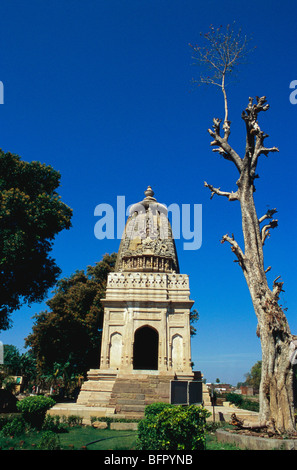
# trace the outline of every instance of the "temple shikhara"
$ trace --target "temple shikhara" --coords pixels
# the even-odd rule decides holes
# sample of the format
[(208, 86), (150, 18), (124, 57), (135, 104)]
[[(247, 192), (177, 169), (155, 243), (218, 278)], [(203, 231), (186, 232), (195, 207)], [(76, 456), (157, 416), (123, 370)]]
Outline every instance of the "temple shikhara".
[(100, 368), (89, 370), (87, 379), (83, 384), (76, 403), (77, 407), (91, 407), (94, 415), (95, 408), (105, 414), (120, 414), (126, 416), (142, 416), (146, 405), (154, 402), (189, 403), (202, 403), (202, 385), (200, 372), (192, 372), (190, 332), (190, 311), (194, 303), (190, 298), (189, 275), (180, 273), (176, 248), (167, 214), (166, 206), (157, 202), (152, 189), (148, 186), (143, 200), (131, 206), (130, 213), (120, 244), (115, 271), (108, 275), (106, 295), (102, 302), (104, 306), (104, 320), (101, 345)]

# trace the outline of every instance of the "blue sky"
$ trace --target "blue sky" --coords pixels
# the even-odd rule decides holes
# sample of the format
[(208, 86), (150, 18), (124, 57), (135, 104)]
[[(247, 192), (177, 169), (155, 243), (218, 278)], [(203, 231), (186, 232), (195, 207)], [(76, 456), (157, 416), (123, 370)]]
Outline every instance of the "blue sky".
[[(220, 244), (221, 235), (230, 232), (241, 242), (241, 223), (239, 205), (218, 197), (211, 198), (204, 181), (226, 190), (235, 190), (237, 175), (232, 165), (211, 151), (208, 130), (214, 117), (223, 117), (223, 97), (212, 87), (193, 88), (190, 81), (200, 73), (193, 64), (189, 44), (199, 41), (199, 33), (207, 31), (210, 25), (221, 26), (235, 21), (245, 34), (252, 35), (256, 48), (242, 68), (237, 81), (229, 89), (230, 119), (232, 123), (230, 142), (240, 153), (244, 147), (244, 125), (240, 116), (250, 97), (266, 95), (272, 108), (260, 117), (261, 128), (270, 135), (267, 144), (279, 147), (280, 152), (260, 160), (255, 197), (260, 217), (269, 208), (277, 208), (279, 225), (265, 245), (265, 264), (272, 266), (269, 282), (281, 274), (285, 291), (281, 298), (293, 333), (297, 331), (296, 270), (296, 154), (295, 145), (297, 106), (290, 103), (290, 82), (297, 79), (297, 33), (296, 26), (297, 4), (288, 0), (278, 1), (157, 0), (54, 0), (50, 2), (10, 0), (1, 2), (0, 79), (4, 85), (4, 104), (0, 106), (0, 145), (3, 150), (19, 154), (26, 161), (39, 160), (62, 172), (60, 196), (74, 210), (73, 227), (57, 236), (52, 253), (65, 276), (98, 262), (104, 253), (118, 250), (119, 240), (97, 240), (94, 235), (94, 208), (101, 203), (116, 205), (117, 195), (125, 196), (127, 205), (141, 200), (147, 186), (152, 185), (158, 201), (167, 204), (203, 204), (202, 247), (195, 251), (184, 251), (182, 240), (176, 240), (181, 272), (190, 275), (191, 296), (200, 315), (197, 334), (192, 341), (192, 360), (208, 381), (220, 380), (236, 384), (261, 356), (260, 342), (255, 333), (257, 322), (244, 278), (228, 246)], [(22, 308), (13, 314), (14, 327), (0, 334), (0, 341), (23, 348), (25, 337), (30, 333), (34, 314), (44, 309), (44, 303)]]

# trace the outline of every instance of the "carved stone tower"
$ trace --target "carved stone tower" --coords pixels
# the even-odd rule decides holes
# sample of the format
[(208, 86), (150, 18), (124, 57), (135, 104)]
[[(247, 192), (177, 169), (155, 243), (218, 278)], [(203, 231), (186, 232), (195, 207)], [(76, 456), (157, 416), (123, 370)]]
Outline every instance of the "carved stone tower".
[(155, 200), (153, 190), (148, 186), (143, 200), (131, 207), (129, 216), (120, 245), (115, 271), (108, 275), (106, 297), (102, 301), (104, 305), (104, 319), (100, 363), (100, 369), (91, 369), (88, 374), (88, 380), (83, 385), (77, 403), (92, 406), (104, 406), (117, 413), (141, 412), (146, 404), (156, 401), (170, 401), (171, 380), (190, 381), (194, 379), (191, 364), (190, 331), (190, 310), (194, 302), (190, 300), (189, 279), (187, 274), (180, 274), (175, 244), (170, 224), (168, 220), (166, 207)]

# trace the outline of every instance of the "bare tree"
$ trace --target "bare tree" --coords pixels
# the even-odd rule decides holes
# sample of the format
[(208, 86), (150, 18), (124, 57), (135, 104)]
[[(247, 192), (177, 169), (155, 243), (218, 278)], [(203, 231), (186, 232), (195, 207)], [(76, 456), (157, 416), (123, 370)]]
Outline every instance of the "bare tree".
[(241, 210), (244, 249), (240, 247), (233, 235), (226, 234), (222, 238), (222, 243), (228, 242), (245, 277), (258, 321), (257, 334), (261, 338), (262, 358), (262, 372), (261, 376), (259, 426), (273, 425), (274, 430), (279, 433), (295, 434), (293, 391), (293, 365), (296, 354), (297, 337), (292, 335), (284, 312), (279, 302), (279, 298), (283, 285), (278, 275), (270, 289), (266, 274), (272, 267), (264, 268), (263, 246), (272, 229), (277, 227), (278, 222), (274, 217), (276, 209), (268, 210), (263, 216), (258, 217), (254, 200), (255, 180), (258, 176), (256, 172), (258, 160), (261, 155), (267, 156), (273, 152), (279, 152), (277, 147), (266, 147), (264, 142), (268, 135), (262, 131), (258, 119), (260, 114), (270, 109), (265, 97), (249, 98), (248, 104), (241, 116), (245, 124), (246, 130), (245, 152), (242, 156), (229, 144), (230, 126), (226, 88), (226, 78), (247, 54), (247, 38), (233, 31), (229, 26), (224, 34), (221, 28), (216, 29), (211, 27), (209, 32), (201, 37), (207, 42), (205, 46), (192, 46), (195, 60), (201, 65), (206, 65), (213, 75), (200, 77), (199, 83), (212, 84), (221, 88), (224, 98), (225, 116), (221, 132), (221, 119), (213, 118), (213, 128), (208, 131), (213, 140), (210, 145), (225, 159), (233, 163), (239, 174), (236, 191), (223, 191), (206, 182), (204, 184), (211, 192), (211, 198), (215, 195), (227, 197), (230, 201), (239, 201)]

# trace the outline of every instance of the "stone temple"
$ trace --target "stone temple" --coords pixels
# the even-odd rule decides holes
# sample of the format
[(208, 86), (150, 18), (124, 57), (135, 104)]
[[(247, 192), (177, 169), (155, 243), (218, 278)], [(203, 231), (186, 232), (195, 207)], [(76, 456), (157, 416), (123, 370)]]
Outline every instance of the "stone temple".
[(103, 414), (119, 414), (123, 416), (142, 416), (146, 405), (154, 402), (183, 403), (202, 403), (202, 385), (200, 372), (192, 372), (190, 332), (190, 311), (194, 303), (190, 298), (189, 275), (180, 273), (176, 248), (167, 214), (166, 206), (157, 202), (151, 187), (147, 187), (144, 200), (131, 206), (130, 213), (120, 244), (115, 271), (108, 275), (106, 297), (102, 300), (104, 307), (104, 318), (100, 362), (100, 368), (89, 370), (87, 379), (83, 384), (75, 406), (92, 407), (90, 414), (101, 410)]

